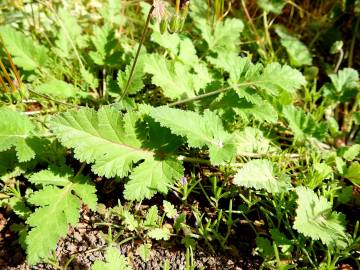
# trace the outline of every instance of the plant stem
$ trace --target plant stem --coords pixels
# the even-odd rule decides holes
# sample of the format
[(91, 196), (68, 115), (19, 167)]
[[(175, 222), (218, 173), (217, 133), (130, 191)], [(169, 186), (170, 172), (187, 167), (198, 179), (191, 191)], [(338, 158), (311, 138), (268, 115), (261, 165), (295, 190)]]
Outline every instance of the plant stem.
[(228, 86), (214, 91), (203, 94), (197, 96), (182, 100), (178, 101), (168, 104), (169, 107), (171, 107), (182, 104), (194, 101), (207, 97), (221, 93), (234, 88), (236, 86), (238, 87), (241, 86), (253, 85), (255, 83), (251, 82), (246, 82), (244, 83), (240, 83), (236, 85)]
[(104, 67), (102, 71), (103, 87), (102, 96), (105, 100), (107, 95), (106, 82), (106, 70)]
[(358, 33), (360, 21), (360, 16), (358, 16), (356, 22), (353, 36), (351, 42), (349, 56), (348, 63), (348, 67), (352, 67), (353, 61), (353, 56), (355, 44), (356, 38), (356, 34)]
[(80, 168), (76, 174), (75, 178), (76, 177), (79, 176), (85, 168), (86, 167), (86, 163), (84, 162), (82, 163)]
[(267, 12), (264, 11), (263, 16), (263, 20), (265, 35), (266, 40), (269, 46), (270, 51), (271, 50), (270, 54), (271, 52), (271, 61), (274, 57), (274, 52), (271, 39), (269, 31), (269, 27), (267, 17)]
[(128, 79), (124, 90), (120, 98), (120, 101), (126, 96), (127, 92), (132, 80), (133, 75), (140, 52), (142, 45), (143, 45), (146, 34), (150, 21), (151, 14), (154, 9), (154, 5), (153, 7), (152, 5), (147, 16), (146, 22), (141, 36), (140, 42), (137, 49), (134, 61), (131, 68), (130, 74)]
[(208, 160), (198, 158), (190, 157), (186, 157), (181, 155), (177, 157), (178, 160), (187, 162), (192, 163), (197, 163), (207, 165), (211, 165), (210, 161)]
[(260, 41), (261, 39), (254, 24), (252, 19), (249, 13), (245, 3), (244, 0), (241, 0), (241, 2), (243, 9), (245, 15), (248, 20), (251, 27), (256, 37), (256, 40), (259, 45), (260, 45), (261, 42)]
[(344, 52), (342, 48), (340, 48), (339, 54), (339, 58), (335, 67), (334, 72), (335, 73), (337, 73), (342, 61), (344, 56)]
[(59, 104), (65, 105), (71, 107), (79, 108), (80, 106), (72, 104), (71, 104), (57, 100), (50, 97), (46, 95), (38, 93), (37, 92), (30, 89), (26, 89), (31, 93), (41, 97)]

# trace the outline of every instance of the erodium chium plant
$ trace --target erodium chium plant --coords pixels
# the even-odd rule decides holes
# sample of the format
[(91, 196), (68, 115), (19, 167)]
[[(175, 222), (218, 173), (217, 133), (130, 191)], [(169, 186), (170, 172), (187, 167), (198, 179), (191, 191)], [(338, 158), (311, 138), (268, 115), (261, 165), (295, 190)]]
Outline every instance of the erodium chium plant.
[[(7, 265), (10, 250), (22, 247), (26, 268), (44, 263), (55, 269), (72, 269), (80, 259), (79, 253), (66, 250), (68, 240), (84, 243), (80, 229), (86, 227), (86, 234), (96, 233), (101, 240), (92, 242), (84, 248), (82, 257), (97, 253), (86, 262), (86, 269), (137, 269), (137, 259), (150, 266), (160, 248), (175, 247), (185, 253), (182, 265), (172, 265), (172, 258), (164, 258), (163, 269), (201, 269), (196, 248), (207, 254), (217, 254), (236, 261), (232, 255), (239, 254), (257, 269), (359, 269), (359, 238), (360, 132), (360, 103), (359, 60), (356, 54), (360, 16), (359, 1), (278, 1), (213, 0), (169, 1), (155, 0), (151, 3), (120, 0), (74, 1), (6, 1), (0, 5), (0, 268)], [(121, 255), (119, 246), (128, 245), (130, 252)], [(202, 265), (207, 269), (220, 266)]]

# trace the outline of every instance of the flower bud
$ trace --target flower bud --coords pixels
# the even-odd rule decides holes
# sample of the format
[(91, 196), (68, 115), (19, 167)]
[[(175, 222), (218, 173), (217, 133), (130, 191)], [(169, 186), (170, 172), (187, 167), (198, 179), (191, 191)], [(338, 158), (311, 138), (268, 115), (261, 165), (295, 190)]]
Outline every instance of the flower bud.
[(181, 30), (182, 23), (181, 18), (180, 16), (176, 14), (177, 15), (173, 15), (170, 21), (168, 31), (171, 34), (177, 32)]
[(164, 18), (162, 19), (161, 19), (159, 27), (160, 29), (160, 33), (163, 34), (164, 34), (167, 28), (167, 26), (168, 24), (166, 19)]

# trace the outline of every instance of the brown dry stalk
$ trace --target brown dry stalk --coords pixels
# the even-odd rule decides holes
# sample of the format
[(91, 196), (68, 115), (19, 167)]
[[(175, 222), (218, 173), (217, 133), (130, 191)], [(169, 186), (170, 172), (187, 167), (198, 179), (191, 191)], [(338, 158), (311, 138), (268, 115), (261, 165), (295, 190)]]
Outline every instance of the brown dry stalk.
[(17, 81), (18, 85), (18, 86), (21, 90), (22, 85), (22, 82), (20, 74), (13, 61), (11, 56), (7, 50), (5, 49), (7, 56), (7, 57), (9, 61), (13, 72)]
[(5, 67), (3, 63), (0, 58), (0, 67), (4, 74), (4, 76), (9, 85), (10, 85), (13, 92), (16, 92), (16, 87)]
[(4, 80), (0, 72), (0, 84), (4, 90), (4, 92), (8, 92), (9, 91), (7, 85), (6, 85)]

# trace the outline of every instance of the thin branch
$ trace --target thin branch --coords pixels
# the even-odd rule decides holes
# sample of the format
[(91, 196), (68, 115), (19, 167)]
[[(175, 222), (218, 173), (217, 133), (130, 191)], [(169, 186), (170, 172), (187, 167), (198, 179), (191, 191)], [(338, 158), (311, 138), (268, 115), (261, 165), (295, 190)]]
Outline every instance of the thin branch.
[(178, 101), (168, 104), (169, 107), (171, 107), (186, 103), (191, 102), (204, 98), (218, 94), (234, 88), (236, 85), (237, 87), (242, 86), (252, 85), (255, 83), (253, 82), (244, 82), (246, 83), (241, 83), (234, 85), (222, 88), (219, 89), (214, 91), (203, 94), (197, 96), (182, 100)]
[(141, 36), (140, 42), (137, 49), (134, 61), (131, 68), (130, 74), (128, 79), (124, 90), (120, 98), (121, 101), (126, 95), (132, 80), (134, 71), (139, 57), (141, 48), (144, 42), (147, 30), (150, 22), (151, 14), (154, 9), (154, 5), (153, 7), (152, 5), (147, 16), (146, 22)]
[(80, 108), (80, 106), (72, 104), (71, 104), (57, 100), (50, 97), (46, 95), (38, 93), (36, 91), (29, 89), (27, 89), (29, 92), (35, 95), (39, 96), (48, 100), (50, 100), (56, 103), (71, 107)]

